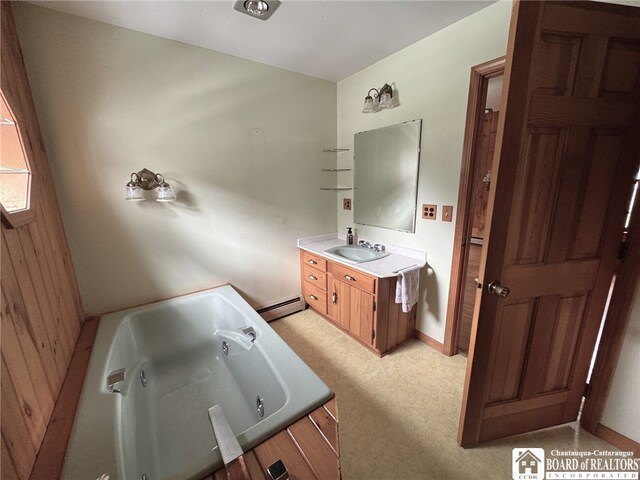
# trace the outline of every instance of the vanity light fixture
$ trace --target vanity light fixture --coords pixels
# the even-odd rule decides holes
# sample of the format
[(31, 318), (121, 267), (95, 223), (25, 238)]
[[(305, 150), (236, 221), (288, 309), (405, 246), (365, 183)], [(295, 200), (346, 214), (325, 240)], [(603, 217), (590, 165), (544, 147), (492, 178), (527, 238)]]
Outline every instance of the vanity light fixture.
[(364, 101), (363, 113), (373, 113), (383, 109), (390, 109), (397, 106), (393, 100), (393, 89), (389, 84), (385, 83), (379, 90), (375, 88), (370, 89)]
[(234, 9), (237, 11), (262, 20), (266, 20), (273, 14), (280, 4), (280, 1), (276, 0), (237, 0), (234, 4)]
[(126, 185), (126, 200), (131, 200), (135, 201), (144, 200), (143, 189), (148, 191), (156, 189), (157, 196), (156, 201), (161, 202), (169, 202), (175, 200), (171, 187), (165, 180), (162, 174), (152, 172), (146, 168), (136, 173), (131, 173), (130, 181)]

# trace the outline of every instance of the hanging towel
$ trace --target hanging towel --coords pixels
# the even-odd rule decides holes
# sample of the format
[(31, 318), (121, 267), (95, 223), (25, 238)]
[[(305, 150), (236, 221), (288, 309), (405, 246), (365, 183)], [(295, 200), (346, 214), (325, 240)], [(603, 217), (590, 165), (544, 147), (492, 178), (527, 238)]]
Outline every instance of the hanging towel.
[(413, 306), (417, 303), (418, 299), (420, 266), (413, 266), (399, 272), (396, 288), (396, 303), (402, 304), (402, 311), (406, 313), (410, 311)]

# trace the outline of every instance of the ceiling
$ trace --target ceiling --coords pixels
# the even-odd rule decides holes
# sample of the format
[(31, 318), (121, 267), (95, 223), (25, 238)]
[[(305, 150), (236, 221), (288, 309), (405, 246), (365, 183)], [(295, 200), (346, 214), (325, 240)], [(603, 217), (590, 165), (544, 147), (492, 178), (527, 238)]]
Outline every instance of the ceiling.
[(441, 29), (490, 5), (496, 1), (427, 1), (423, 0), (333, 1), (284, 0), (269, 20), (263, 21), (233, 10), (234, 1), (32, 1), (30, 2), (41, 6), (146, 33), (210, 49), (331, 81), (339, 81)]

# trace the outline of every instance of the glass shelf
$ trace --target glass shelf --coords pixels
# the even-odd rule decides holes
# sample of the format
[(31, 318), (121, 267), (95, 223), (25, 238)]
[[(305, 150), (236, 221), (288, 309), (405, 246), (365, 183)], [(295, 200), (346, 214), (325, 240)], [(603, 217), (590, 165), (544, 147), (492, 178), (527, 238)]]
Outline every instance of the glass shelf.
[(349, 187), (321, 187), (320, 190), (327, 191), (342, 191), (353, 190), (353, 188)]
[(349, 168), (330, 168), (328, 169), (321, 169), (321, 171), (330, 172), (338, 172), (347, 171), (351, 171), (351, 169)]
[(328, 153), (333, 153), (346, 152), (350, 150), (347, 148), (330, 148), (328, 149), (323, 149), (323, 152)]

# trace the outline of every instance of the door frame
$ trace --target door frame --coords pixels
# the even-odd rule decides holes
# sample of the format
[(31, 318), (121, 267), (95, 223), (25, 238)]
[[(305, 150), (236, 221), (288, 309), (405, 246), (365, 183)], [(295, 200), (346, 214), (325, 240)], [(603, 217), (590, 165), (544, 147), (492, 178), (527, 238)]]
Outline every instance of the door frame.
[(448, 298), (444, 341), (442, 350), (445, 355), (451, 356), (457, 353), (460, 314), (462, 311), (464, 279), (468, 261), (468, 240), (471, 231), (473, 186), (472, 176), (477, 162), (477, 141), (482, 129), (482, 118), (486, 101), (487, 86), (490, 79), (504, 74), (506, 57), (503, 56), (475, 66), (471, 68), (471, 74), (464, 140), (458, 197), (450, 282), (450, 288)]
[[(634, 302), (640, 301), (640, 297), (636, 298), (637, 285), (640, 280), (640, 198), (636, 197), (634, 209), (629, 226), (626, 241), (626, 252), (623, 256), (617, 271), (609, 307), (606, 313), (604, 324), (596, 359), (580, 419), (580, 424), (584, 429), (597, 436), (601, 436), (602, 427), (600, 423), (618, 362)], [(621, 448), (628, 448), (628, 443), (623, 445), (615, 445)], [(608, 442), (613, 443), (614, 438), (607, 438)]]

